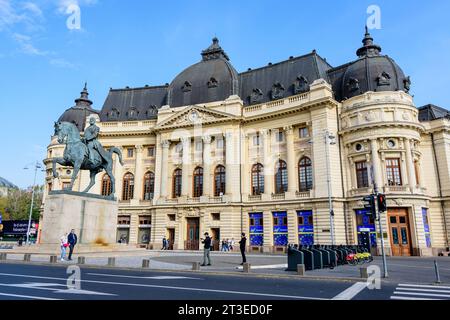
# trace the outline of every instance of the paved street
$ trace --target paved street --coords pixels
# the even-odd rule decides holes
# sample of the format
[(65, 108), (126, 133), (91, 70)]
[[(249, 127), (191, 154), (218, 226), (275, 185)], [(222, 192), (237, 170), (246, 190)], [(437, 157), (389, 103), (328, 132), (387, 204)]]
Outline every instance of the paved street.
[(0, 300), (42, 300), (51, 299), (74, 300), (217, 300), (320, 300), (339, 299), (343, 300), (400, 299), (450, 299), (450, 286), (446, 285), (435, 286), (428, 284), (420, 284), (412, 282), (383, 282), (380, 290), (369, 290), (364, 282), (358, 281), (351, 281), (321, 280), (256, 276), (248, 275), (223, 275), (174, 271), (170, 272), (150, 271), (115, 270), (103, 268), (81, 268), (81, 290), (68, 289), (67, 284), (68, 280), (67, 266), (50, 266), (15, 264), (0, 264)]

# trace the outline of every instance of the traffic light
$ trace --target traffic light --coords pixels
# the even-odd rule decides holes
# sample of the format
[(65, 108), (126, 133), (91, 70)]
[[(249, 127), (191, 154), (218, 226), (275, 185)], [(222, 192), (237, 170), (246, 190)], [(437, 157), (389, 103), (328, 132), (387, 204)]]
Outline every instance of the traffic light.
[(386, 196), (383, 194), (378, 194), (377, 198), (378, 210), (380, 212), (385, 212), (387, 211), (386, 200)]
[(367, 214), (371, 215), (374, 219), (376, 218), (376, 214), (375, 199), (376, 196), (374, 195), (369, 195), (371, 196), (364, 197), (363, 202), (364, 200), (364, 207), (367, 211)]

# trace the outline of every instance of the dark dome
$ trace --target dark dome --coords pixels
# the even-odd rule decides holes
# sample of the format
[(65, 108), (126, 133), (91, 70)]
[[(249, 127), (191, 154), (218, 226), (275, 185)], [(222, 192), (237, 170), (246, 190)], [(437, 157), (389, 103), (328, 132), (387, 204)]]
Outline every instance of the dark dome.
[(76, 105), (66, 110), (58, 120), (58, 122), (69, 122), (74, 124), (79, 128), (80, 132), (84, 130), (86, 123), (86, 117), (90, 114), (99, 114), (99, 112), (91, 108), (92, 101), (88, 99), (88, 94), (87, 87), (86, 84), (81, 94), (80, 98), (75, 100)]
[(168, 102), (171, 107), (177, 107), (181, 106), (225, 100), (231, 95), (238, 94), (238, 74), (231, 64), (227, 55), (219, 45), (218, 39), (214, 37), (213, 43), (210, 47), (202, 52), (202, 61), (189, 67), (178, 75), (169, 86)]
[(377, 92), (382, 91), (395, 91), (402, 90), (408, 93), (410, 88), (410, 80), (392, 58), (380, 54), (381, 47), (373, 43), (373, 39), (366, 28), (366, 33), (363, 42), (364, 46), (357, 50), (357, 54), (359, 59), (348, 65), (343, 75), (341, 86), (341, 95), (343, 99), (349, 98), (371, 91)]

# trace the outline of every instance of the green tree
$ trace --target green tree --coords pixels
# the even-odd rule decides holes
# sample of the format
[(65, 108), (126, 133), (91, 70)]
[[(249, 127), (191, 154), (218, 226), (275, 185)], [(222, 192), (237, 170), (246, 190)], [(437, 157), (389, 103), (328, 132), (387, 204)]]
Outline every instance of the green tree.
[[(10, 190), (7, 197), (0, 198), (0, 210), (3, 214), (3, 220), (28, 220), (31, 205), (32, 195), (32, 187), (26, 190)], [(32, 215), (32, 219), (39, 220), (40, 210), (42, 204), (44, 186), (36, 186), (35, 189), (33, 210)]]

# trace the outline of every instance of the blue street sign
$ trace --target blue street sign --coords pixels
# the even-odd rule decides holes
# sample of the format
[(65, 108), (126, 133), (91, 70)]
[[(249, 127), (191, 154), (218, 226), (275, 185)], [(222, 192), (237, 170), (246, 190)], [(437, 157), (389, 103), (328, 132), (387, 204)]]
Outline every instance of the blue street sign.
[(0, 211), (0, 224), (2, 224), (2, 213)]

